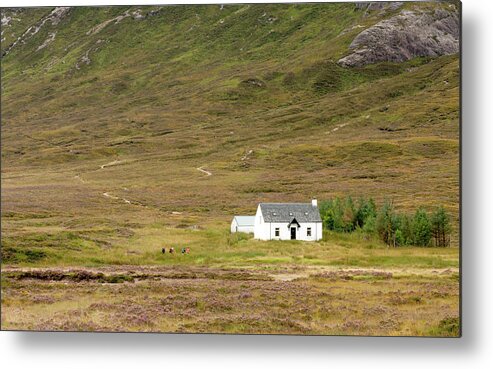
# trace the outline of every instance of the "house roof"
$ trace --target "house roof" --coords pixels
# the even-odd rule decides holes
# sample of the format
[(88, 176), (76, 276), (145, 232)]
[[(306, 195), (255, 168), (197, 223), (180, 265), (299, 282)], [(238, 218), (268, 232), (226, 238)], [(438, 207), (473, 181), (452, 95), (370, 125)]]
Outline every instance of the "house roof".
[(260, 203), (259, 205), (265, 222), (290, 222), (295, 218), (299, 223), (314, 222), (322, 222), (318, 207), (314, 206), (310, 203)]
[(234, 218), (239, 226), (254, 226), (255, 220), (255, 216), (234, 216)]

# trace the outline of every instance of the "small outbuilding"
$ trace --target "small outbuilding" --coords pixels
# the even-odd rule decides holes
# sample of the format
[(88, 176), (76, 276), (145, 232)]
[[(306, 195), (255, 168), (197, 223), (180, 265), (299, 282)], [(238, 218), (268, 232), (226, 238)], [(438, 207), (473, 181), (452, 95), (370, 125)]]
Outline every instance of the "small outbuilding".
[(241, 232), (246, 233), (254, 233), (255, 217), (256, 216), (234, 216), (234, 217), (231, 224), (231, 233)]

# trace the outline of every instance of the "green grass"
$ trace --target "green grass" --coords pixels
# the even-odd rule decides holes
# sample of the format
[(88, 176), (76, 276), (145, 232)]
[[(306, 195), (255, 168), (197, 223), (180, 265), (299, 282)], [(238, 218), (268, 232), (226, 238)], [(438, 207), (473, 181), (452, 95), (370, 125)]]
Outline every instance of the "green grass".
[[(361, 234), (340, 234), (326, 231), (324, 240), (319, 242), (285, 241), (259, 241), (246, 234), (229, 234), (229, 229), (219, 227), (213, 224), (203, 225), (201, 229), (186, 229), (167, 226), (159, 223), (155, 223), (147, 226), (135, 228), (121, 228), (111, 231), (103, 227), (66, 231), (53, 231), (30, 233), (15, 236), (7, 235), (3, 237), (2, 260), (4, 265), (33, 266), (88, 266), (111, 265), (179, 265), (224, 267), (229, 266), (255, 268), (282, 265), (357, 267), (396, 268), (458, 268), (458, 248), (430, 248), (408, 247), (389, 249), (378, 239), (367, 239)], [(161, 254), (163, 246), (167, 251), (172, 246), (175, 250), (175, 254)], [(182, 247), (190, 247), (191, 254), (181, 254)]]
[(460, 330), (460, 318), (456, 317), (448, 317), (441, 320), (436, 327), (431, 328), (428, 333), (432, 336), (455, 337), (459, 336)]

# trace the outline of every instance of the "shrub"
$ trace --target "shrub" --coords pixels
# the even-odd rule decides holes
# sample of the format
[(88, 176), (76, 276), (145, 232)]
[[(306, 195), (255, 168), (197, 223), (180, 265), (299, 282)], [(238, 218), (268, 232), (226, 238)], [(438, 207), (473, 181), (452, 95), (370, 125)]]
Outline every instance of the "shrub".
[(46, 252), (42, 251), (43, 250), (29, 249), (18, 248), (7, 246), (2, 246), (1, 250), (1, 262), (6, 263), (15, 264), (23, 262), (32, 263), (39, 261), (47, 256)]
[(446, 317), (439, 322), (437, 327), (430, 330), (430, 335), (439, 336), (458, 337), (460, 334), (460, 321), (458, 317)]

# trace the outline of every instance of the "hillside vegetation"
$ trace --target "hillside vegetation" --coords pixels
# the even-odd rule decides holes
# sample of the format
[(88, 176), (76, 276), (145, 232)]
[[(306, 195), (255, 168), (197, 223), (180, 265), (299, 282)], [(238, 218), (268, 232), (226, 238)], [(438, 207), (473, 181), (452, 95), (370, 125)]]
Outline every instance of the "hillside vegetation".
[(306, 201), (313, 196), (324, 199), (336, 196), (372, 196), (378, 201), (393, 199), (395, 206), (411, 212), (420, 206), (431, 209), (442, 204), (454, 217), (454, 238), (451, 244), (456, 245), (459, 195), (459, 63), (457, 53), (438, 57), (417, 57), (401, 63), (382, 62), (357, 68), (342, 67), (337, 60), (351, 53), (349, 45), (365, 28), (409, 10), (416, 12), (457, 11), (453, 4), (407, 3), (385, 8), (347, 4), (327, 4), (131, 7), (2, 9), (2, 105), (2, 232), (9, 237), (36, 225), (80, 231), (106, 224), (127, 229), (157, 220), (174, 226), (184, 223), (200, 226), (213, 220), (227, 222), (234, 213), (252, 213), (258, 201)]

